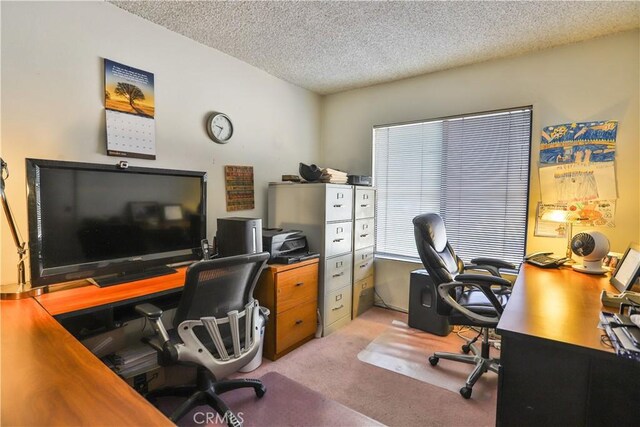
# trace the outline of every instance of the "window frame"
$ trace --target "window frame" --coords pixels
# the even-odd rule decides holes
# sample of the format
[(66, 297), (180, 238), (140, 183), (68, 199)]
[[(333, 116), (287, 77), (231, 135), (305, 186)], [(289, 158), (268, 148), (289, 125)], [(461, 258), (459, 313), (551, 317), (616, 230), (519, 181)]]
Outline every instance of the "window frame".
[[(386, 128), (409, 125), (429, 123), (457, 119), (467, 119), (482, 116), (504, 113), (508, 113), (529, 110), (529, 151), (526, 162), (527, 172), (525, 207), (523, 251), (522, 255), (525, 256), (528, 241), (529, 227), (529, 208), (531, 193), (531, 172), (533, 141), (533, 130), (534, 110), (533, 105), (526, 105), (514, 107), (445, 116), (427, 119), (423, 119), (374, 125), (371, 130), (372, 182), (373, 188), (377, 188), (375, 180), (376, 161), (375, 136), (376, 129)], [(406, 255), (397, 254), (382, 252), (378, 251), (376, 235), (376, 245), (374, 250), (374, 254), (376, 258), (405, 262), (422, 264), (420, 258)], [(376, 218), (378, 217), (377, 213), (379, 197), (377, 193), (376, 198)], [(468, 262), (471, 260), (464, 260)]]

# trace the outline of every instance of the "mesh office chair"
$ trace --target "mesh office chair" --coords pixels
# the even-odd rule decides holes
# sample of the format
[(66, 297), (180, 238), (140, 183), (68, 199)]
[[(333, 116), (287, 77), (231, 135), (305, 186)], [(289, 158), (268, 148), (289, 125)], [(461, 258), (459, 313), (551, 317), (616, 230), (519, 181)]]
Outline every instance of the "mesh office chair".
[[(505, 268), (516, 269), (515, 265), (503, 261), (490, 258), (475, 258), (471, 264), (465, 266), (448, 242), (444, 222), (438, 214), (429, 213), (417, 216), (413, 219), (415, 240), (420, 257), (424, 266), (436, 287), (439, 296), (436, 300), (436, 309), (439, 315), (447, 316), (451, 325), (467, 325), (481, 328), (480, 334), (462, 346), (462, 351), (470, 354), (461, 354), (437, 352), (429, 358), (430, 365), (435, 366), (441, 358), (475, 365), (474, 369), (467, 379), (465, 386), (460, 389), (460, 394), (465, 398), (470, 398), (473, 386), (483, 373), (489, 371), (498, 372), (499, 359), (490, 358), (489, 329), (496, 327), (510, 294), (511, 283), (500, 276), (500, 269)], [(473, 344), (481, 335), (483, 336), (480, 353)], [(491, 274), (467, 274), (467, 270), (484, 270)]]
[(161, 396), (176, 396), (189, 397), (171, 414), (170, 419), (175, 422), (196, 406), (208, 404), (225, 419), (229, 426), (241, 426), (241, 422), (218, 395), (237, 388), (252, 387), (259, 398), (267, 391), (259, 380), (247, 379), (221, 380), (249, 363), (258, 352), (261, 339), (261, 330), (269, 313), (267, 309), (259, 306), (258, 301), (253, 298), (253, 292), (260, 274), (270, 255), (266, 252), (256, 254), (242, 255), (196, 262), (187, 269), (183, 294), (179, 303), (173, 323), (174, 329), (167, 331), (161, 321), (162, 310), (150, 304), (137, 305), (135, 309), (149, 320), (156, 334), (153, 338), (144, 340), (158, 351), (160, 365), (177, 364), (198, 365), (197, 384), (193, 386), (171, 387), (150, 392), (146, 397), (151, 400)]

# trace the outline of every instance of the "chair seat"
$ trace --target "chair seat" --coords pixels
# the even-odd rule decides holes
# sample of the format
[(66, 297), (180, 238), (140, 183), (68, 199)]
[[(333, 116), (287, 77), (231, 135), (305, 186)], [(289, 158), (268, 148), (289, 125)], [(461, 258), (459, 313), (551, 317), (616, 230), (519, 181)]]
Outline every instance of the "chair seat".
[[(472, 311), (481, 315), (496, 316), (497, 314), (495, 309), (484, 293), (478, 290), (467, 290), (459, 297), (458, 302), (464, 307)], [(464, 325), (476, 325), (477, 322), (472, 321), (455, 309), (454, 308), (449, 316), (449, 321), (451, 324)], [(507, 304), (510, 294), (509, 292), (497, 292), (496, 296), (498, 300), (503, 307)]]

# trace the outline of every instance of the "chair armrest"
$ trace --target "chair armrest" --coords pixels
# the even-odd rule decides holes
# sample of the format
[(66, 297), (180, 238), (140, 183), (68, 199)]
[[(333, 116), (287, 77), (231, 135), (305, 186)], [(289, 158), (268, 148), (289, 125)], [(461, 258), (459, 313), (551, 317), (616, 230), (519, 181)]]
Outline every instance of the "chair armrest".
[(494, 268), (500, 269), (504, 268), (507, 269), (518, 270), (516, 265), (499, 259), (491, 258), (479, 257), (481, 258), (476, 258), (471, 260), (472, 263), (478, 265), (496, 267)]
[[(495, 278), (491, 276), (475, 275), (465, 275), (467, 280), (464, 282), (459, 281), (456, 277), (456, 281), (440, 284), (437, 289), (440, 296), (449, 305), (460, 312), (468, 318), (481, 324), (487, 324), (492, 325), (497, 324), (504, 309), (491, 289), (491, 283)], [(496, 311), (497, 315), (492, 317), (482, 315), (472, 311), (458, 303), (450, 294), (451, 290), (460, 287), (462, 288), (469, 287), (478, 289), (485, 295)]]
[(159, 345), (164, 349), (166, 342), (167, 344), (170, 340), (168, 333), (162, 322), (161, 318), (163, 311), (159, 308), (149, 303), (135, 305), (134, 309), (139, 313), (146, 317), (150, 322), (159, 340)]
[(485, 271), (489, 272), (493, 277), (501, 277), (501, 276), (498, 269), (492, 266), (487, 265), (465, 264), (464, 267), (464, 271), (472, 270)]
[(485, 275), (479, 274), (460, 274), (455, 277), (455, 281), (460, 282), (469, 282), (486, 284), (491, 285), (495, 285), (503, 287), (511, 287), (512, 283), (506, 279), (499, 277)]
[(134, 308), (137, 312), (150, 319), (155, 319), (161, 317), (163, 313), (162, 309), (161, 309), (154, 305), (149, 303), (140, 304), (135, 306)]

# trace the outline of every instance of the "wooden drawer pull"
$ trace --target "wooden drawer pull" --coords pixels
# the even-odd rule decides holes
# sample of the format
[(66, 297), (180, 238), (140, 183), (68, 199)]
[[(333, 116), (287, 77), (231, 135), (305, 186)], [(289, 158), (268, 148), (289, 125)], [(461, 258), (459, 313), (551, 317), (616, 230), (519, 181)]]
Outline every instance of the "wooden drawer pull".
[(332, 308), (332, 311), (336, 311), (341, 309), (345, 306), (344, 305), (340, 305), (339, 307)]
[(299, 287), (303, 285), (305, 283), (303, 282), (299, 282), (294, 285), (297, 287)]
[(303, 320), (296, 320), (295, 323), (295, 325), (299, 325), (303, 323)]

